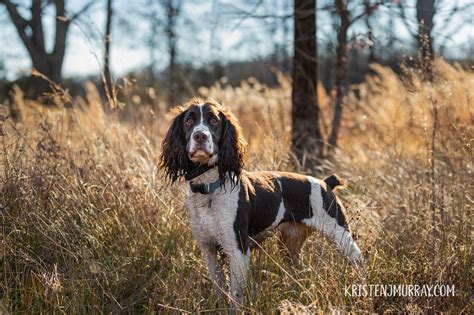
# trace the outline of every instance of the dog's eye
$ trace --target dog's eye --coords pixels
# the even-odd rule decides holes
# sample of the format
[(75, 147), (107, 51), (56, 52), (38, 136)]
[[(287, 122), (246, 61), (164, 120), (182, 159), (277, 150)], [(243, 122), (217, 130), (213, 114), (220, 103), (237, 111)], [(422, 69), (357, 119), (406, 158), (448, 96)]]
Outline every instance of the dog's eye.
[(216, 117), (212, 117), (210, 120), (210, 123), (214, 125), (218, 124), (218, 121)]
[(195, 121), (191, 118), (188, 118), (185, 122), (185, 124), (189, 126), (193, 124), (194, 122)]

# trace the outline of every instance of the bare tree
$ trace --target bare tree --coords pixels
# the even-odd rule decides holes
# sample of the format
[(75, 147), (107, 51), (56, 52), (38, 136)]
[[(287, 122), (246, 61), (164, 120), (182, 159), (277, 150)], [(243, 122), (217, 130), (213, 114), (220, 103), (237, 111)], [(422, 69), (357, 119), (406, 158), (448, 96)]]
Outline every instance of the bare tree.
[(182, 1), (180, 0), (162, 0), (163, 5), (165, 10), (166, 19), (165, 32), (167, 38), (168, 50), (169, 61), (168, 70), (168, 106), (171, 107), (176, 105), (177, 81), (176, 65), (177, 43), (176, 27), (179, 14), (180, 14)]
[[(292, 25), (285, 20), (287, 19), (283, 19), (282, 24), (282, 28), (283, 42), (280, 46), (281, 54), (283, 60), (282, 67), (283, 71), (288, 72), (290, 71), (291, 67), (291, 59), (288, 53), (285, 42), (286, 43), (287, 43), (291, 37), (291, 33), (289, 25)], [(289, 1), (284, 1), (282, 10), (285, 12), (291, 11), (291, 2)]]
[(342, 112), (343, 98), (345, 94), (345, 84), (347, 73), (347, 52), (348, 46), (347, 33), (351, 23), (347, 6), (344, 0), (335, 0), (335, 5), (340, 21), (339, 28), (337, 31), (337, 43), (338, 41), (336, 52), (336, 68), (335, 81), (336, 95), (333, 120), (331, 134), (329, 138), (329, 143), (331, 147), (335, 147), (337, 144), (337, 139), (342, 116)]
[(433, 21), (436, 11), (435, 4), (435, 0), (417, 0), (416, 7), (416, 15), (418, 30), (416, 37), (417, 39), (420, 62), (425, 78), (431, 82), (433, 79), (433, 69), (432, 60), (434, 59), (433, 38), (432, 33), (434, 24)]
[(319, 123), (319, 107), (317, 101), (317, 62), (316, 39), (316, 9), (314, 0), (294, 0), (294, 43), (292, 99), (292, 143), (293, 149), (300, 161), (305, 161), (307, 153), (311, 153), (314, 156), (321, 156), (322, 152), (322, 141)]
[[(64, 0), (45, 1), (39, 0), (31, 0), (30, 13), (31, 17), (28, 19), (20, 15), (17, 4), (9, 0), (0, 0), (0, 4), (3, 4), (6, 8), (11, 20), (15, 27), (31, 59), (32, 67), (51, 80), (55, 82), (60, 82), (62, 69), (66, 48), (66, 42), (68, 30), (71, 23), (94, 4), (94, 1), (90, 1), (74, 14), (67, 16)], [(46, 5), (54, 4), (56, 10), (55, 14), (56, 18), (55, 33), (53, 48), (49, 53), (46, 49), (45, 40), (45, 36), (42, 19)], [(33, 96), (37, 97), (47, 90), (49, 83), (39, 78), (34, 85)]]
[(103, 79), (104, 89), (107, 96), (109, 100), (114, 99), (114, 95), (112, 77), (110, 66), (110, 45), (112, 38), (111, 29), (112, 25), (113, 7), (113, 0), (107, 0), (106, 15), (106, 24), (104, 38), (104, 66), (103, 73), (104, 77)]
[(342, 118), (344, 98), (346, 94), (347, 74), (347, 53), (349, 49), (348, 30), (354, 23), (369, 13), (371, 14), (377, 9), (379, 5), (383, 4), (383, 1), (371, 4), (367, 0), (363, 4), (363, 8), (359, 14), (353, 17), (348, 7), (350, 1), (346, 0), (334, 0), (334, 12), (337, 16), (339, 20), (339, 23), (337, 31), (337, 43), (336, 54), (335, 87), (336, 93), (331, 133), (329, 139), (329, 149), (332, 149), (337, 146), (338, 135)]
[(435, 0), (417, 0), (416, 7), (416, 14), (418, 25), (418, 32), (417, 37), (420, 54), (422, 59), (433, 59), (434, 55), (433, 44), (432, 32), (433, 28), (433, 20), (435, 13)]
[(396, 38), (395, 33), (395, 19), (393, 15), (391, 14), (390, 14), (388, 22), (388, 26), (387, 29), (388, 34), (387, 45), (388, 51), (393, 52), (395, 49)]
[(178, 37), (177, 28), (182, 6), (183, 0), (146, 0), (144, 5), (134, 6), (132, 10), (142, 19), (146, 20), (149, 26), (145, 36), (145, 44), (149, 52), (148, 77), (148, 86), (152, 87), (157, 79), (156, 72), (158, 56), (160, 52), (158, 48), (162, 46), (166, 47), (167, 53), (162, 55), (167, 55), (168, 59), (168, 66), (165, 73), (164, 85), (167, 90), (167, 98), (168, 108), (177, 104), (178, 76), (178, 70), (177, 63), (178, 50), (177, 43)]
[[(269, 34), (265, 38), (272, 44), (273, 48), (269, 56), (271, 63), (286, 72), (290, 71), (292, 58), (290, 58), (287, 49), (290, 45), (293, 36), (290, 32), (290, 24), (293, 20), (293, 7), (291, 1), (281, 1), (277, 3), (261, 1), (254, 2), (244, 1), (239, 5), (230, 3), (222, 6), (226, 21), (234, 19), (233, 30), (240, 28), (244, 21), (251, 19), (255, 21), (259, 21)], [(250, 36), (247, 36), (242, 42), (250, 43)]]
[(149, 72), (150, 87), (156, 79), (155, 75), (156, 61), (157, 63), (156, 53), (158, 46), (158, 38), (157, 34), (159, 31), (159, 27), (161, 26), (161, 22), (158, 10), (155, 6), (152, 5), (153, 0), (149, 0), (149, 4), (146, 17), (150, 20), (150, 32), (147, 39), (147, 44), (149, 51), (150, 62), (148, 66)]
[(146, 0), (143, 5), (133, 5), (131, 8), (132, 12), (136, 13), (139, 19), (147, 21), (148, 24), (144, 39), (144, 44), (148, 51), (147, 78), (147, 83), (148, 87), (152, 87), (156, 79), (157, 53), (159, 50), (159, 44), (162, 39), (160, 36), (163, 34), (162, 29), (164, 22), (164, 17), (162, 13), (162, 2), (154, 0)]
[[(470, 24), (464, 22), (472, 20), (472, 9), (474, 3), (470, 2), (462, 3), (459, 1), (427, 0), (417, 0), (416, 5), (416, 24), (414, 27), (415, 22), (408, 15), (406, 11), (406, 5), (401, 2), (398, 3), (398, 7), (401, 18), (412, 37), (416, 39), (422, 68), (428, 81), (432, 79), (432, 61), (435, 55), (434, 40), (439, 38), (441, 43), (440, 47), (443, 48), (446, 42), (454, 32), (458, 32), (464, 27), (470, 27)], [(435, 26), (435, 16), (437, 21)], [(450, 23), (454, 21), (458, 23)]]
[(371, 5), (370, 0), (364, 0), (365, 18), (365, 23), (367, 30), (367, 39), (369, 51), (368, 62), (369, 64), (374, 62), (375, 60), (375, 46), (374, 44), (375, 42), (373, 34), (373, 30), (371, 20), (372, 13), (374, 12), (374, 7)]

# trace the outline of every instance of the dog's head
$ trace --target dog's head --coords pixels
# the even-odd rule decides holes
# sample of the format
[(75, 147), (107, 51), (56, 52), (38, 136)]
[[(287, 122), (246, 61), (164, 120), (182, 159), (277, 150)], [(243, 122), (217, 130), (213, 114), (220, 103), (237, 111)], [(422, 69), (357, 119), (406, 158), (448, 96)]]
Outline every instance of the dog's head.
[(243, 166), (243, 160), (246, 150), (246, 143), (242, 136), (241, 129), (236, 119), (230, 112), (215, 101), (194, 98), (182, 107), (178, 108), (174, 118), (162, 144), (162, 152), (160, 156), (160, 165), (165, 171), (168, 177), (174, 182), (191, 170), (199, 165), (205, 164), (218, 166), (219, 176), (222, 182), (228, 173), (234, 185), (237, 182)]

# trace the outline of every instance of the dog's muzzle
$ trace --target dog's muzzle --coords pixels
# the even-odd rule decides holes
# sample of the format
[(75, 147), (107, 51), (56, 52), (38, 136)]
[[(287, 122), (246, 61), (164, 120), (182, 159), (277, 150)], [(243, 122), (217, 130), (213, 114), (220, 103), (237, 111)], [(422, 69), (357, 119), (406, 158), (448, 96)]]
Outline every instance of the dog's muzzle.
[(191, 136), (190, 143), (189, 151), (189, 155), (192, 160), (202, 160), (211, 158), (213, 156), (214, 152), (212, 137), (208, 129), (206, 128), (202, 128), (196, 127)]

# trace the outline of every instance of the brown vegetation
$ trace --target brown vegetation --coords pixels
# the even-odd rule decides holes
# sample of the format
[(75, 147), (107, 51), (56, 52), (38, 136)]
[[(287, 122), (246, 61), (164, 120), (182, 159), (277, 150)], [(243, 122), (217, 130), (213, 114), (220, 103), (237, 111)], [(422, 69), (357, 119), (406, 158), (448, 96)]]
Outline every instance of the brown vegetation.
[[(340, 132), (340, 146), (329, 160), (310, 170), (300, 170), (290, 153), (291, 84), (285, 76), (280, 78), (281, 88), (269, 88), (251, 79), (234, 88), (219, 85), (199, 90), (201, 95), (212, 97), (230, 107), (239, 119), (250, 145), (247, 169), (298, 170), (321, 176), (336, 172), (349, 181), (347, 188), (339, 193), (347, 205), (351, 224), (367, 262), (367, 279), (361, 278), (330, 243), (316, 234), (304, 245), (300, 269), (290, 269), (279, 252), (276, 237), (264, 243), (263, 249), (254, 254), (248, 306), (252, 312), (266, 312), (270, 310), (307, 311), (321, 310), (415, 312), (433, 310), (457, 313), (473, 309), (472, 274), (473, 259), (472, 238), (472, 205), (473, 73), (436, 60), (434, 82), (426, 83), (411, 69), (403, 80), (387, 68), (375, 65), (372, 69), (378, 74), (350, 91), (345, 101), (345, 113)], [(215, 310), (217, 300), (199, 253), (188, 228), (184, 204), (185, 184), (170, 186), (156, 169), (160, 143), (170, 118), (162, 106), (154, 111), (144, 106), (105, 113), (97, 92), (89, 85), (87, 99), (75, 99), (72, 105), (46, 109), (35, 103), (24, 102), (19, 94), (14, 104), (20, 121), (12, 122), (5, 104), (1, 106), (0, 211), (0, 312), (57, 313), (98, 313)], [(455, 297), (346, 297), (343, 286), (362, 283), (379, 284), (455, 284)], [(332, 115), (327, 96), (318, 90), (326, 136)]]

